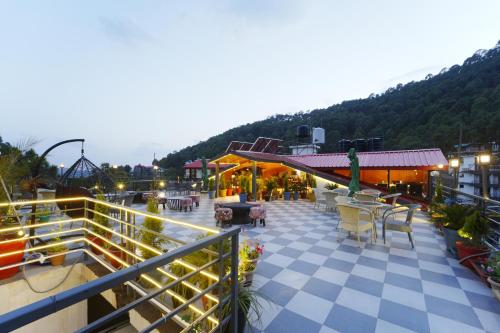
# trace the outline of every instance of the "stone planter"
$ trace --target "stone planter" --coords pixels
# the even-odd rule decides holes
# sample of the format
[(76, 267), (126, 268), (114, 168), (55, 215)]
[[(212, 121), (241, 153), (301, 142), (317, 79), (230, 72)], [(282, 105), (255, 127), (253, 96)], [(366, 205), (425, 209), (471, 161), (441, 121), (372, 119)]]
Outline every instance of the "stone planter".
[(493, 293), (495, 297), (499, 302), (500, 300), (500, 282), (495, 281), (495, 280), (490, 277), (488, 277), (488, 282), (490, 283), (492, 290)]

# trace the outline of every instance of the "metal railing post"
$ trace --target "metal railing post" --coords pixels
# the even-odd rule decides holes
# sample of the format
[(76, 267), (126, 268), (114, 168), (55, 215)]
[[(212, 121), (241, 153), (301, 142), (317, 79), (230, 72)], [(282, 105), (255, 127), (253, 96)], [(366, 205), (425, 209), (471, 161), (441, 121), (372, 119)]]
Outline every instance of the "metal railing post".
[(238, 233), (231, 237), (231, 302), (231, 317), (230, 321), (233, 333), (238, 332), (238, 290), (239, 286), (238, 277), (238, 267), (239, 237)]
[(224, 318), (223, 313), (223, 308), (224, 290), (222, 281), (225, 274), (224, 269), (224, 258), (223, 260), (224, 252), (223, 239), (222, 239), (218, 242), (219, 246), (219, 252), (218, 250), (219, 258), (219, 275), (218, 273), (219, 278), (218, 283), (219, 283), (218, 290), (218, 295), (219, 301), (218, 306), (218, 310), (219, 330), (218, 328), (219, 333), (223, 333), (223, 327), (222, 323)]

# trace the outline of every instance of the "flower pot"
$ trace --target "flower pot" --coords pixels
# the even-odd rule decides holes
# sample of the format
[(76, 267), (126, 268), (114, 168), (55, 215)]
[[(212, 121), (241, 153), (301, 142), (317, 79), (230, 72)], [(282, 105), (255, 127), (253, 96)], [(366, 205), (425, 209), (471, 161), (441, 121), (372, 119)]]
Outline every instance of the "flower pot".
[(294, 192), (293, 194), (293, 198), (294, 200), (298, 200), (299, 198), (299, 193), (298, 192)]
[[(116, 257), (122, 259), (124, 262), (127, 254), (121, 250), (121, 249), (113, 247), (111, 247), (106, 250)], [(105, 253), (104, 255), (106, 260), (112, 264), (112, 266), (118, 269), (121, 268), (122, 264), (118, 261), (109, 255)], [(120, 246), (125, 247), (125, 243)]]
[(488, 282), (490, 283), (492, 290), (492, 292), (495, 297), (499, 302), (500, 300), (500, 282), (498, 282), (491, 277), (488, 277)]
[(263, 195), (264, 200), (268, 202), (269, 202), (271, 198), (271, 194), (267, 192), (266, 191)]
[(254, 269), (254, 271), (242, 272), (241, 273), (242, 277), (244, 278), (245, 282), (244, 281), (245, 286), (251, 286), (252, 284), (255, 271)]
[(241, 189), (238, 187), (236, 190), (237, 194), (239, 195), (241, 193)]
[[(92, 235), (89, 234), (87, 237), (88, 240), (92, 243), (97, 245), (101, 247), (104, 247), (104, 240), (96, 236)], [(91, 251), (97, 255), (103, 254), (101, 253), (103, 252), (96, 247), (91, 244)], [(104, 236), (105, 237), (108, 239), (111, 239), (111, 233), (109, 233)]]
[(215, 195), (215, 191), (208, 191), (209, 199), (214, 199)]
[(247, 193), (240, 193), (239, 196), (240, 203), (245, 203), (247, 200), (247, 195), (248, 197)]
[(457, 241), (463, 240), (463, 238), (458, 235), (458, 231), (453, 229), (445, 228), (443, 228), (443, 232), (446, 245), (448, 251), (454, 255), (456, 258), (457, 256), (457, 252), (456, 245), (455, 245)]
[(489, 287), (491, 287), (487, 279), (488, 279), (489, 275), (487, 271), (483, 268), (484, 266), (482, 265), (486, 265), (488, 260), (483, 258), (478, 258), (480, 259), (471, 259), (470, 262), (473, 268), (476, 273), (485, 284)]
[(233, 190), (234, 189), (230, 188), (226, 190), (226, 196), (232, 196), (233, 194)]
[(471, 263), (471, 260), (481, 258), (487, 258), (488, 254), (488, 249), (486, 248), (477, 248), (470, 246), (468, 246), (465, 242), (461, 241), (457, 241), (456, 243), (456, 247), (458, 254), (459, 259), (462, 260), (462, 259), (472, 255), (477, 255), (483, 253), (485, 254), (477, 256), (476, 256), (470, 259), (468, 259), (462, 262), (462, 264), (471, 269), (473, 269), (473, 267)]
[(39, 216), (39, 219), (40, 223), (44, 223), (49, 222), (50, 218), (50, 216), (48, 215), (41, 215), (43, 216)]
[(48, 252), (48, 256), (55, 255), (57, 256), (51, 257), (50, 259), (51, 265), (54, 266), (58, 266), (63, 264), (65, 260), (66, 253), (59, 253), (59, 255), (57, 255), (57, 252)]
[(291, 192), (284, 192), (284, 200), (289, 201), (291, 197)]
[(227, 192), (227, 190), (225, 189), (220, 189), (219, 192), (219, 197), (225, 197)]
[[(11, 242), (0, 244), (0, 253), (6, 253), (16, 251), (24, 250), (27, 240), (26, 238), (22, 238)], [(24, 256), (24, 253), (18, 253), (3, 257), (0, 257), (0, 267), (18, 263), (21, 262)], [(19, 271), (19, 267), (14, 267), (4, 270), (0, 270), (0, 280), (9, 278), (15, 275)]]

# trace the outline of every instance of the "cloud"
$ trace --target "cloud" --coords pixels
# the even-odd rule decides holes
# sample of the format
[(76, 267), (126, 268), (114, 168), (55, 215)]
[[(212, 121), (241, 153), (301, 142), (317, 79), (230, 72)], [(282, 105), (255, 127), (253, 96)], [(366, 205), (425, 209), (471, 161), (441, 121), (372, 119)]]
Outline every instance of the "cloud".
[(150, 42), (154, 40), (153, 36), (141, 27), (134, 19), (129, 17), (121, 19), (117, 18), (99, 17), (99, 22), (101, 27), (108, 37), (114, 40), (126, 43), (146, 42)]

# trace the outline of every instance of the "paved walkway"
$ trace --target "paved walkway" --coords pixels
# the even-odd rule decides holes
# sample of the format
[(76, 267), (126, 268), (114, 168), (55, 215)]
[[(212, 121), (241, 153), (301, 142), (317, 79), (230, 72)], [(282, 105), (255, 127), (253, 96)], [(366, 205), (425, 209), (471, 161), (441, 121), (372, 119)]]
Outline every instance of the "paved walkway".
[[(258, 265), (254, 287), (270, 299), (263, 302), (265, 309), (261, 322), (255, 322), (256, 332), (276, 333), (385, 332), (500, 332), (500, 303), (492, 297), (491, 290), (485, 287), (474, 274), (446, 254), (443, 239), (426, 220), (425, 215), (419, 214), (414, 225), (415, 250), (411, 249), (406, 233), (388, 233), (388, 240), (385, 247), (380, 237), (375, 245), (365, 240), (361, 245), (335, 230), (338, 221), (337, 215), (316, 209), (307, 201), (290, 202), (277, 201), (265, 204), (268, 210), (267, 227), (244, 228), (241, 237), (261, 239), (265, 246), (263, 259)], [(214, 226), (213, 201), (204, 198), (199, 207), (190, 212), (161, 211), (168, 217), (199, 224)], [(166, 232), (170, 235), (189, 241), (197, 234), (184, 229), (168, 227)]]

